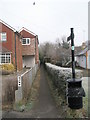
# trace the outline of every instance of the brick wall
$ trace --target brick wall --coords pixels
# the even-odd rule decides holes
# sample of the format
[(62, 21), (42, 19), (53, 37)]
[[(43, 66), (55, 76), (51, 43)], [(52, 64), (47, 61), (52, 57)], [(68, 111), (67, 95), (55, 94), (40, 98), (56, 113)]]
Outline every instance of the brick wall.
[(12, 51), (11, 58), (12, 63), (15, 67), (15, 33), (13, 31), (12, 36), (13, 36), (12, 39), (13, 37), (12, 42), (12, 48), (11, 53)]
[(39, 55), (38, 42), (38, 38), (36, 36), (36, 48), (35, 57), (35, 61), (37, 65), (39, 62)]
[(17, 63), (17, 69), (17, 70), (21, 70), (22, 68), (22, 47), (19, 36), (17, 34), (16, 37), (16, 61), (15, 63), (15, 34), (13, 30), (9, 28), (5, 25), (1, 23), (0, 22), (0, 26), (2, 26), (2, 29), (0, 29), (0, 32), (6, 32), (7, 37), (7, 41), (3, 42), (2, 41), (2, 46), (6, 48), (12, 52), (11, 55), (11, 61), (14, 66), (16, 66), (15, 64), (16, 62)]
[(30, 41), (30, 45), (22, 45), (22, 55), (35, 55), (35, 38), (31, 38)]
[(22, 55), (35, 55), (35, 63), (38, 64), (39, 62), (39, 56), (38, 43), (38, 36), (35, 35), (35, 36), (32, 34), (31, 34), (28, 32), (24, 30), (23, 30), (20, 32), (24, 39), (25, 38), (30, 38), (30, 45), (22, 45)]
[(16, 54), (17, 66), (17, 70), (22, 70), (22, 66), (23, 68), (22, 63), (22, 45), (20, 41), (20, 39), (18, 35), (16, 35)]
[(22, 55), (35, 55), (35, 36), (24, 30), (23, 29), (20, 33), (23, 37), (24, 38), (30, 38), (30, 45), (22, 45)]
[(7, 36), (7, 41), (3, 42), (2, 43), (3, 46), (9, 50), (12, 51), (12, 46), (13, 34), (13, 30), (9, 29), (8, 27), (1, 23), (0, 23), (2, 26), (2, 30), (0, 30), (0, 32), (6, 32)]

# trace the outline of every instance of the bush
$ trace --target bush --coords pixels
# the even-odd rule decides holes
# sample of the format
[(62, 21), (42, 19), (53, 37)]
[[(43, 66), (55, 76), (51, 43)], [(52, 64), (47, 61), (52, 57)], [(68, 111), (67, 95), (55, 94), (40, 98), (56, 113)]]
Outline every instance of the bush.
[(60, 66), (62, 66), (62, 62), (61, 61), (57, 61), (55, 65)]
[(1, 66), (2, 70), (14, 71), (15, 69), (13, 65), (14, 64), (4, 64), (2, 65)]
[(15, 68), (13, 64), (2, 64), (0, 67), (0, 72), (1, 70), (2, 74), (6, 75), (7, 74), (13, 73), (15, 70)]

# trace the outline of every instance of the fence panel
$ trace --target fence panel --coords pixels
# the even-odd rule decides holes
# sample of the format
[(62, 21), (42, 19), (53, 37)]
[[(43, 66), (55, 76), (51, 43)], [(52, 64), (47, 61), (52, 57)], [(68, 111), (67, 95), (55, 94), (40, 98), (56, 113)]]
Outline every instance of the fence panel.
[(15, 102), (18, 102), (24, 99), (27, 99), (29, 94), (32, 83), (35, 78), (38, 68), (38, 65), (35, 65), (34, 67), (29, 70), (28, 70), (20, 76), (21, 78), (21, 86), (18, 86), (18, 90), (15, 91)]
[(18, 88), (17, 85), (18, 87), (17, 82), (17, 77), (13, 75), (14, 76), (8, 76), (2, 77), (2, 92), (3, 90), (2, 95), (2, 103), (3, 105), (12, 104), (15, 100), (15, 90), (19, 89)]

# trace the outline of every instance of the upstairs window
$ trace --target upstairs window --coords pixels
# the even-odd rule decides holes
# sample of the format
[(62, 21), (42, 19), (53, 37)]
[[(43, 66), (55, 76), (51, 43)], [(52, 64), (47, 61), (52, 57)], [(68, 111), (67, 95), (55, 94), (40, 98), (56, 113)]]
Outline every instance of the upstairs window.
[(22, 45), (30, 45), (30, 38), (23, 38), (22, 41)]
[(2, 33), (0, 33), (0, 40), (3, 42), (7, 40), (6, 33), (4, 32)]

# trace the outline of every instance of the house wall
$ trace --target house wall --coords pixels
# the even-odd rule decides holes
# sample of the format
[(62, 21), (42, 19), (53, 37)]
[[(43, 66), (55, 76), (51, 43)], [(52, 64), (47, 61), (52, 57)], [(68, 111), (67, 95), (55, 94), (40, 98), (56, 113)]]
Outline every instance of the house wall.
[(2, 42), (2, 46), (11, 51), (12, 52), (11, 55), (11, 62), (15, 67), (15, 45), (14, 47), (15, 43), (14, 36), (14, 31), (9, 28), (3, 24), (1, 22), (0, 25), (2, 26), (2, 30), (0, 30), (0, 32), (6, 32), (7, 40), (8, 41)]
[(22, 62), (22, 43), (21, 45), (20, 39), (18, 35), (16, 35), (16, 54), (17, 66), (17, 70), (22, 70), (23, 67)]
[(7, 41), (3, 42), (2, 43), (3, 46), (9, 50), (12, 51), (12, 46), (13, 34), (14, 33), (13, 30), (9, 29), (8, 27), (1, 23), (0, 23), (2, 27), (2, 31), (0, 28), (0, 32), (6, 32), (7, 36)]
[(39, 62), (39, 55), (38, 42), (38, 38), (36, 36), (36, 40), (35, 49), (35, 63), (38, 64)]
[(87, 55), (87, 68), (90, 69), (90, 50), (88, 50)]
[(24, 66), (29, 67), (34, 67), (35, 65), (35, 56), (30, 56), (32, 55), (28, 56), (23, 56), (23, 67), (26, 67)]
[[(22, 56), (26, 57), (24, 58), (23, 59), (23, 64), (25, 64), (24, 67), (26, 65), (28, 67), (33, 67), (34, 65), (39, 63), (39, 56), (38, 43), (38, 36), (35, 36), (24, 30), (23, 30), (19, 33), (21, 34), (23, 38), (30, 38), (30, 45), (22, 45)], [(26, 63), (25, 61), (26, 59)]]
[(2, 29), (0, 29), (0, 32), (6, 32), (7, 37), (7, 41), (3, 42), (2, 41), (2, 46), (11, 51), (12, 52), (11, 55), (11, 63), (16, 67), (15, 63), (18, 63), (17, 64), (17, 70), (21, 70), (22, 68), (22, 46), (18, 35), (16, 35), (16, 62), (15, 61), (15, 34), (13, 30), (9, 28), (5, 25), (1, 23), (0, 24), (1, 27), (2, 25)]
[(22, 45), (22, 55), (35, 55), (35, 38), (31, 38), (30, 41), (30, 45)]
[(85, 68), (86, 68), (86, 57), (84, 56), (77, 56), (77, 58), (76, 59), (80, 67)]
[(35, 55), (35, 36), (34, 36), (26, 31), (24, 30), (23, 29), (20, 33), (23, 37), (24, 38), (30, 38), (30, 45), (22, 45), (22, 55)]

